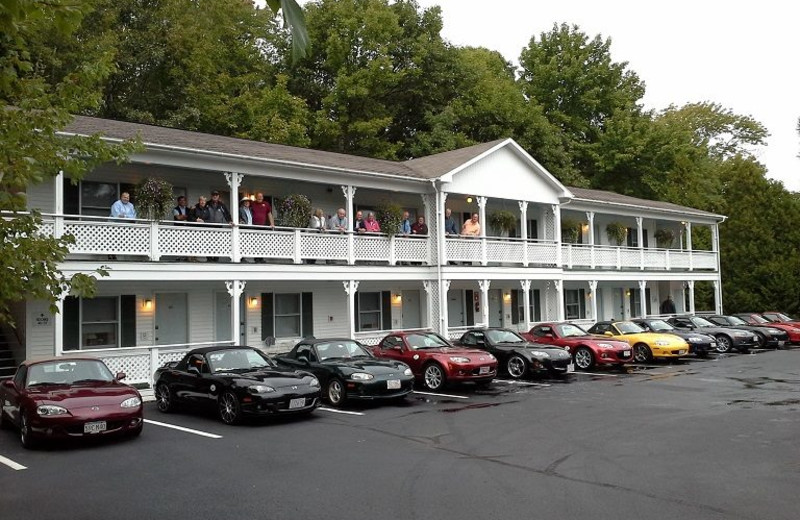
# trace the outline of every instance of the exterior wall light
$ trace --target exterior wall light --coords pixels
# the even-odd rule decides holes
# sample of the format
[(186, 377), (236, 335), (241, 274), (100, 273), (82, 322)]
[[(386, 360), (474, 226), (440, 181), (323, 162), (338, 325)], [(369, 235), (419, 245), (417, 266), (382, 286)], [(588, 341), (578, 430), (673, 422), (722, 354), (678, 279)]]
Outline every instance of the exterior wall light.
[(248, 304), (249, 308), (257, 308), (258, 304), (258, 298), (256, 297), (250, 297), (248, 300)]
[(144, 299), (142, 303), (142, 309), (146, 311), (150, 311), (153, 307), (153, 303), (152, 299)]

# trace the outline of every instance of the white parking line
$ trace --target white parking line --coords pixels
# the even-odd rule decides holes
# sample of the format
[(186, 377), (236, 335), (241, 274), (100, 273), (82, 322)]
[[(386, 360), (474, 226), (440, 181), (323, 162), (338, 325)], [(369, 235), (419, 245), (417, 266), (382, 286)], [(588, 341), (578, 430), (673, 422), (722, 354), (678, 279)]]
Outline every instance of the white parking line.
[(513, 384), (525, 386), (544, 387), (548, 387), (552, 385), (546, 383), (538, 383), (525, 381), (511, 380), (497, 379), (492, 380), (495, 382), (510, 384)]
[(361, 412), (357, 412), (341, 410), (325, 407), (318, 407), (317, 410), (325, 411), (327, 412), (343, 414), (350, 415), (364, 416), (365, 414)]
[(189, 428), (184, 427), (161, 422), (145, 419), (144, 422), (150, 424), (163, 427), (185, 432), (209, 438), (215, 439), (219, 439), (223, 438), (222, 436), (201, 431)]
[(1, 456), (0, 457), (0, 464), (3, 464), (14, 470), (24, 470), (28, 468), (11, 460), (5, 457)]
[(444, 397), (452, 398), (465, 399), (469, 399), (469, 397), (465, 396), (454, 395), (435, 393), (417, 391), (413, 391), (413, 393), (422, 395), (426, 395)]
[(596, 376), (619, 377), (620, 377), (620, 374), (601, 373), (587, 372), (574, 372), (577, 374)]

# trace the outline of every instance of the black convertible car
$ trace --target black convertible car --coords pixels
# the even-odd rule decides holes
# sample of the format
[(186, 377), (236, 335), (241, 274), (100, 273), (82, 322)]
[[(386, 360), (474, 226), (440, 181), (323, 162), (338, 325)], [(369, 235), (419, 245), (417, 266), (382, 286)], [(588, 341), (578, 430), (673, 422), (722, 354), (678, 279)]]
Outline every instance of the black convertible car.
[(707, 320), (717, 325), (753, 332), (757, 336), (759, 347), (766, 348), (780, 348), (789, 343), (789, 336), (786, 331), (764, 324), (760, 325), (750, 324), (737, 316), (725, 315), (711, 315), (709, 316), (704, 316)]
[(195, 349), (187, 353), (181, 361), (167, 363), (155, 372), (155, 395), (157, 407), (161, 412), (170, 412), (182, 405), (216, 407), (223, 422), (233, 424), (240, 422), (244, 415), (265, 415), (279, 413), (310, 413), (318, 406), (320, 395), (320, 382), (314, 375), (306, 371), (282, 368), (259, 350), (244, 346), (215, 346)]
[(630, 320), (648, 332), (672, 334), (685, 340), (689, 346), (689, 352), (700, 358), (707, 358), (710, 352), (716, 350), (717, 346), (717, 342), (714, 336), (707, 334), (685, 329), (679, 329), (668, 323), (662, 319), (654, 318), (638, 318)]
[(468, 330), (455, 344), (463, 346), (481, 349), (494, 355), (498, 360), (498, 364), (512, 379), (519, 379), (527, 375), (547, 373), (558, 376), (574, 371), (571, 354), (564, 348), (530, 342), (512, 330), (503, 328), (477, 328)]
[(290, 352), (274, 357), (278, 362), (294, 368), (306, 370), (312, 373), (320, 380), (325, 398), (334, 406), (341, 406), (347, 399), (402, 399), (412, 391), (414, 379), (410, 366), (395, 360), (379, 359), (357, 342), (350, 339), (310, 339), (301, 341)]
[(734, 349), (742, 353), (748, 353), (750, 348), (756, 347), (758, 344), (757, 336), (751, 332), (716, 325), (699, 316), (676, 316), (668, 319), (668, 323), (678, 328), (697, 332), (714, 336), (717, 341), (717, 351), (721, 353), (727, 353)]

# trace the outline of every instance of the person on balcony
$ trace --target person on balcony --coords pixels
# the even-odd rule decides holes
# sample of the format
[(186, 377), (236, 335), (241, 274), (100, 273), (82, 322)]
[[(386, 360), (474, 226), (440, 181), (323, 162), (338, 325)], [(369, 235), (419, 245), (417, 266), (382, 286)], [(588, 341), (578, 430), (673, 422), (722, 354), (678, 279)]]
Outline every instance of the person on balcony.
[(119, 200), (113, 203), (110, 212), (110, 216), (115, 218), (136, 219), (136, 214), (134, 206), (130, 201), (130, 194), (127, 192), (122, 192)]
[(470, 219), (464, 222), (462, 226), (461, 233), (463, 235), (476, 237), (480, 236), (481, 230), (481, 226), (479, 222), (479, 217), (478, 213), (473, 213)]
[(253, 225), (253, 217), (250, 205), (251, 202), (249, 198), (246, 197), (241, 199), (240, 203), (239, 212), (239, 223), (243, 225), (247, 225), (249, 226)]
[(445, 214), (444, 227), (445, 234), (448, 236), (451, 235), (457, 235), (459, 234), (456, 221), (452, 214), (451, 208), (446, 208)]
[(193, 209), (190, 219), (193, 222), (204, 223), (210, 221), (210, 211), (205, 197), (200, 196), (196, 205)]
[(172, 212), (173, 216), (173, 220), (177, 222), (186, 223), (189, 219), (190, 214), (190, 210), (187, 205), (187, 201), (186, 197), (181, 195), (182, 196), (177, 197), (177, 204), (175, 208), (174, 207)]
[(356, 217), (355, 217), (353, 230), (357, 232), (364, 232), (365, 230), (362, 224), (363, 224), (363, 214), (361, 210), (360, 210), (356, 212)]
[(270, 203), (265, 199), (263, 193), (256, 193), (256, 200), (251, 205), (251, 209), (253, 216), (253, 225), (266, 226), (268, 222), (269, 227), (274, 227), (274, 219)]
[(378, 222), (375, 218), (373, 212), (368, 212), (366, 220), (362, 220), (360, 229), (364, 232), (373, 233), (378, 233), (381, 231), (380, 226)]
[(411, 225), (410, 216), (408, 211), (403, 211), (403, 218), (400, 226), (399, 233), (403, 235), (407, 235), (411, 234)]
[(348, 230), (348, 220), (344, 208), (338, 208), (336, 215), (332, 216), (328, 223), (328, 229), (332, 231), (345, 232)]
[(223, 224), (232, 222), (231, 214), (225, 204), (221, 200), (219, 191), (213, 191), (211, 195), (211, 200), (208, 206), (210, 214), (210, 218), (209, 222), (216, 224)]
[(424, 216), (418, 216), (416, 221), (411, 227), (411, 234), (416, 235), (428, 235), (429, 232), (427, 224), (426, 225)]
[[(317, 208), (313, 213), (309, 221), (308, 228), (314, 230), (318, 232), (323, 232), (326, 227), (326, 219), (323, 211), (321, 208)], [(304, 263), (314, 264), (317, 263), (317, 260), (313, 258), (308, 259), (304, 259)], [(321, 263), (325, 263), (324, 261)]]

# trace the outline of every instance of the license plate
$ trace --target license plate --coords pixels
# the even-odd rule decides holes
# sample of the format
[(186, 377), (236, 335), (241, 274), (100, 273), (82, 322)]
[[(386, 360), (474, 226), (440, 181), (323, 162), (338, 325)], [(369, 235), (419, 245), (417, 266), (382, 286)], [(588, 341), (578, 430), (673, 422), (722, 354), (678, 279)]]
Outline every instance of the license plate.
[(713, 343), (710, 343), (711, 348), (715, 348), (717, 347), (717, 343), (715, 342), (711, 342)]
[(479, 374), (488, 374), (490, 370), (490, 367), (488, 366), (483, 366), (479, 368)]
[(104, 431), (107, 429), (107, 425), (106, 421), (100, 421), (96, 422), (90, 422), (84, 424), (84, 434), (96, 434)]
[(627, 350), (625, 351), (622, 352), (623, 357), (627, 357), (631, 355), (631, 351)]
[(387, 380), (387, 389), (400, 389), (401, 387), (401, 381), (399, 380)]
[(289, 408), (291, 409), (300, 408), (305, 406), (306, 399), (304, 398), (297, 398), (295, 399), (291, 399), (289, 404)]
[(567, 373), (570, 373), (575, 372), (575, 367), (574, 363), (571, 363), (567, 365)]
[(785, 345), (785, 341), (781, 340), (778, 341), (778, 346), (781, 347)]
[(679, 350), (678, 353), (678, 355), (682, 355), (686, 353), (686, 351), (684, 350)]

